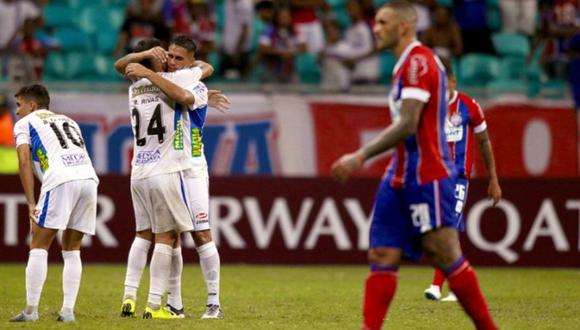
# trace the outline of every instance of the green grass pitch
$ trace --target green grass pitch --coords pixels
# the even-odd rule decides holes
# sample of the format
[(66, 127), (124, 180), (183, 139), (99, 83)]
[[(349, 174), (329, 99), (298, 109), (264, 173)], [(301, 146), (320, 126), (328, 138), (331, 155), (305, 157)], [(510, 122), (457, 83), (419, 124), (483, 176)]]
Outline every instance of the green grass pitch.
[[(33, 324), (11, 324), (6, 321), (21, 310), (25, 305), (24, 264), (0, 264), (2, 302), (0, 312), (0, 329), (7, 329), (138, 329), (357, 329), (360, 325), (363, 282), (369, 272), (365, 266), (324, 266), (302, 267), (228, 265), (222, 266), (222, 280), (221, 299), (226, 319), (215, 321), (202, 321), (198, 319), (204, 310), (205, 289), (198, 266), (185, 265), (182, 288), (187, 317), (183, 320), (163, 320), (121, 319), (119, 315), (125, 269), (123, 265), (86, 264), (76, 307), (76, 324), (58, 324), (55, 320), (62, 301), (61, 284), (61, 265), (51, 263), (39, 308), (41, 320)], [(495, 320), (502, 329), (578, 329), (580, 325), (580, 271), (572, 269), (476, 268), (478, 276)], [(385, 323), (387, 329), (471, 329), (471, 322), (456, 303), (431, 302), (423, 299), (423, 291), (430, 283), (432, 272), (428, 267), (406, 267), (400, 270), (397, 293)], [(137, 307), (138, 317), (143, 312), (148, 286), (148, 271), (143, 276)]]

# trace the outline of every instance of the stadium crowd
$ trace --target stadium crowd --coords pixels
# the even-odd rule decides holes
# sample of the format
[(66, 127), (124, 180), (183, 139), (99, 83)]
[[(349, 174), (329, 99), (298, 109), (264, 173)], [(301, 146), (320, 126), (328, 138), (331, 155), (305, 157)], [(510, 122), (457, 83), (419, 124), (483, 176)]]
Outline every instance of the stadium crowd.
[[(101, 0), (88, 3), (76, 0), (1, 0), (0, 5), (0, 44), (3, 79), (23, 82), (49, 80), (119, 81), (111, 66), (114, 60), (127, 53), (141, 39), (154, 36), (166, 43), (176, 34), (190, 35), (199, 45), (196, 58), (210, 62), (217, 70), (214, 81), (296, 83), (319, 84), (324, 91), (347, 91), (352, 84), (389, 83), (395, 61), (391, 54), (376, 50), (372, 27), (376, 10), (387, 0), (217, 0)], [(578, 53), (580, 49), (580, 3), (575, 0), (412, 0), (419, 17), (418, 28), (419, 39), (442, 57), (451, 59), (462, 85), (487, 87), (496, 90), (510, 90), (536, 95), (541, 87), (552, 86), (563, 88), (566, 79), (572, 84), (577, 106), (580, 102)]]

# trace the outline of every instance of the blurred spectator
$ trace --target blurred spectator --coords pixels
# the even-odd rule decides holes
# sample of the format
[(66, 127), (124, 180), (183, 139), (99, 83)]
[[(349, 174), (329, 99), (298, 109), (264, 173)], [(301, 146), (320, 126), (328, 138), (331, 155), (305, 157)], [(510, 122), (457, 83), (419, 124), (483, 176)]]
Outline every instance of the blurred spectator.
[(260, 36), (258, 52), (259, 52), (259, 61), (264, 67), (264, 81), (274, 81), (284, 83), (294, 82), (296, 79), (296, 74), (294, 68), (294, 57), (305, 50), (305, 45), (299, 41), (293, 30), (290, 10), (287, 8), (278, 8), (275, 14), (274, 25), (268, 29)]
[(9, 63), (9, 75), (12, 81), (27, 84), (42, 80), (44, 60), (47, 52), (59, 48), (51, 39), (39, 37), (35, 35), (36, 27), (36, 23), (31, 19), (26, 20), (22, 29), (22, 36), (18, 38), (14, 41), (15, 47), (15, 52), (18, 56), (11, 56)]
[(14, 42), (19, 36), (22, 30), (25, 21), (30, 20), (36, 27), (40, 27), (42, 24), (42, 16), (40, 11), (36, 5), (32, 2), (27, 0), (0, 0), (0, 76), (5, 76), (9, 56), (14, 50)]
[(495, 54), (495, 50), (491, 38), (491, 32), (487, 25), (486, 8), (486, 0), (455, 0), (455, 19), (460, 28), (463, 45), (463, 53), (486, 53)]
[(570, 65), (569, 80), (573, 96), (575, 109), (580, 113), (580, 29), (575, 35), (575, 36), (571, 38), (567, 52), (570, 59)]
[(454, 21), (449, 8), (443, 7), (437, 7), (433, 13), (433, 24), (421, 37), (421, 42), (427, 46), (433, 49), (438, 56), (445, 59), (450, 60), (454, 57), (459, 57), (463, 52), (463, 45), (459, 28), (456, 22)]
[(411, 0), (414, 8), (417, 14), (417, 22), (416, 31), (419, 36), (431, 26), (431, 9), (435, 8), (436, 4), (434, 0)]
[(166, 25), (160, 8), (156, 8), (156, 0), (140, 0), (132, 3), (127, 12), (127, 16), (121, 28), (116, 48), (113, 52), (113, 55), (118, 56), (131, 52), (140, 40), (147, 38), (154, 37), (162, 41), (164, 49), (167, 47), (170, 37), (170, 30)]
[(538, 0), (499, 0), (502, 18), (502, 31), (509, 32), (521, 33), (531, 37), (535, 32), (537, 11), (538, 11)]
[(8, 99), (4, 94), (0, 94), (0, 174), (13, 174), (18, 173), (18, 161), (17, 154), (14, 143), (13, 133), (14, 119)]
[(322, 23), (318, 17), (316, 11), (319, 9), (327, 12), (331, 9), (324, 0), (289, 0), (292, 18), (292, 23), (295, 30), (300, 41), (306, 44), (306, 51), (315, 55), (321, 52), (324, 46), (324, 39)]
[(185, 35), (191, 37), (197, 46), (195, 58), (207, 62), (209, 53), (214, 50), (215, 34), (215, 20), (213, 15), (210, 10), (206, 0), (188, 0), (183, 2), (183, 6), (176, 8), (180, 11), (185, 10), (184, 14), (174, 12), (175, 23), (173, 35)]
[(321, 86), (322, 90), (335, 92), (340, 91), (347, 91), (350, 86), (350, 69), (342, 62), (346, 59), (350, 58), (351, 54), (351, 48), (346, 41), (341, 39), (341, 31), (338, 22), (334, 21), (327, 21), (324, 25), (325, 29), (326, 45), (320, 57), (322, 68), (321, 73), (322, 77)]
[(274, 20), (274, 12), (275, 6), (273, 1), (271, 0), (261, 0), (256, 3), (255, 8), (255, 12), (257, 17), (267, 26), (272, 25)]
[(352, 68), (351, 82), (355, 83), (372, 83), (378, 81), (379, 77), (379, 60), (378, 53), (375, 49), (374, 35), (370, 27), (364, 19), (362, 9), (359, 0), (349, 0), (347, 3), (347, 11), (352, 22), (345, 33), (345, 40), (351, 49), (351, 55), (345, 63)]
[(363, 12), (363, 16), (365, 20), (370, 27), (373, 27), (376, 13), (376, 10), (374, 5), (373, 0), (361, 0), (360, 3)]
[(253, 4), (252, 0), (226, 0), (225, 5), (225, 18), (223, 32), (222, 49), (220, 71), (220, 75), (224, 76), (229, 79), (247, 78), (248, 74), (250, 53), (252, 45), (253, 17)]

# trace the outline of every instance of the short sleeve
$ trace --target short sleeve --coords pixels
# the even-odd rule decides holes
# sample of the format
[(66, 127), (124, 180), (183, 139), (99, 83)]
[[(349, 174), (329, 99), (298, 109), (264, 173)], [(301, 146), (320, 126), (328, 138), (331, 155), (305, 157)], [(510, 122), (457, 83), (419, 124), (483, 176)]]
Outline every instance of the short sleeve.
[(162, 77), (174, 83), (183, 88), (194, 85), (200, 80), (202, 76), (202, 70), (198, 67), (194, 67), (192, 68), (184, 69), (169, 73), (167, 72), (158, 73), (162, 75)]
[(193, 105), (192, 105), (188, 108), (191, 110), (195, 110), (206, 105), (207, 105), (208, 99), (208, 90), (204, 83), (203, 83), (199, 81), (194, 85), (184, 89), (188, 90), (193, 95), (195, 100)]
[(14, 129), (14, 135), (15, 143), (16, 147), (17, 147), (24, 144), (31, 144), (31, 141), (29, 131), (27, 124), (28, 122), (24, 120), (20, 120), (15, 124)]
[(479, 104), (475, 100), (471, 99), (469, 103), (468, 109), (470, 113), (470, 123), (474, 129), (474, 133), (478, 134), (486, 130), (487, 128), (483, 112)]
[(429, 61), (426, 54), (411, 54), (409, 58), (402, 69), (401, 78), (402, 82), (401, 99), (415, 99), (425, 103), (428, 101), (431, 95), (430, 90), (431, 84), (429, 80), (433, 76), (433, 72), (429, 72), (435, 70), (433, 61)]

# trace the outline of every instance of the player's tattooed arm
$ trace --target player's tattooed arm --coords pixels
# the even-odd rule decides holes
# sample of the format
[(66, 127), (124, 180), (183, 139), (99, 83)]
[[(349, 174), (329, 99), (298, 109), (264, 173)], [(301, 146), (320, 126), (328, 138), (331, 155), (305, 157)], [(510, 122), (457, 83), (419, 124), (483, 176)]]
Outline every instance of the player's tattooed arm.
[(390, 149), (410, 135), (414, 134), (417, 130), (421, 112), (425, 103), (412, 99), (404, 99), (403, 101), (399, 119), (390, 125), (381, 132), (375, 138), (355, 152), (344, 155), (331, 166), (331, 173), (338, 181), (343, 182), (349, 177), (351, 173), (360, 168), (366, 160), (382, 153)]
[(36, 204), (35, 200), (34, 191), (34, 177), (32, 169), (32, 163), (31, 156), (30, 145), (26, 144), (22, 144), (17, 147), (17, 151), (19, 163), (19, 173), (25, 196), (29, 211), (30, 220), (32, 220), (34, 216), (34, 209)]
[(117, 60), (114, 65), (116, 70), (121, 74), (125, 74), (125, 70), (127, 66), (131, 63), (138, 63), (146, 59), (157, 59), (163, 63), (167, 61), (167, 55), (165, 50), (161, 47), (155, 47), (148, 50), (140, 52), (132, 53), (126, 55)]
[(188, 106), (195, 104), (195, 98), (191, 93), (165, 78), (140, 64), (136, 63), (132, 63), (127, 65), (125, 73), (127, 77), (138, 78), (147, 78), (150, 82), (156, 86), (171, 99), (178, 103)]
[(194, 62), (194, 66), (199, 67), (202, 71), (202, 77), (200, 78), (201, 80), (205, 79), (209, 77), (214, 73), (214, 69), (212, 65), (203, 61), (198, 60)]
[(490, 181), (488, 187), (488, 196), (493, 202), (494, 206), (500, 201), (502, 194), (498, 179), (492, 147), (488, 134), (486, 129), (483, 132), (476, 134), (477, 139), (481, 155), (484, 161), (485, 167), (488, 172), (490, 177)]

